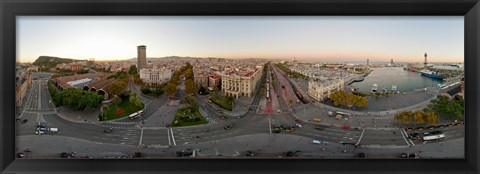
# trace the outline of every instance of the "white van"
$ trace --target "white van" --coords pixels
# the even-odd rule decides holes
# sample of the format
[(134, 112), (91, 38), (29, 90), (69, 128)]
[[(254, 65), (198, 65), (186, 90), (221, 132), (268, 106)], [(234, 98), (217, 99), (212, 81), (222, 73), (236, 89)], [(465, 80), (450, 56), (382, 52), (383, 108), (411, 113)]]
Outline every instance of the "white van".
[(48, 128), (48, 131), (56, 133), (57, 131), (58, 133), (58, 128)]

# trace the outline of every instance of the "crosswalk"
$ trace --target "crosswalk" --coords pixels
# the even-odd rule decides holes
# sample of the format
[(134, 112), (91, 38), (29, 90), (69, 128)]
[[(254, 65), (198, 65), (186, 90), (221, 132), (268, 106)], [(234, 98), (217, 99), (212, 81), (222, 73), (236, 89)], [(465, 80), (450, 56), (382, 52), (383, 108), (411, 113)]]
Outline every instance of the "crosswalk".
[(208, 120), (208, 125), (209, 124), (217, 124), (219, 123), (210, 117), (209, 119), (207, 119), (208, 114), (201, 108), (199, 107), (198, 109), (201, 115)]

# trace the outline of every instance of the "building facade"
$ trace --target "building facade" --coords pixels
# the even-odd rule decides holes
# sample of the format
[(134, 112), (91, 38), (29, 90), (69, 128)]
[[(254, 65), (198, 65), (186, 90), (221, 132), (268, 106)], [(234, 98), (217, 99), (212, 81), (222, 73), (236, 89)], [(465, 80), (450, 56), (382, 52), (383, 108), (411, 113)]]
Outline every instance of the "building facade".
[(238, 98), (241, 96), (251, 97), (252, 96), (254, 91), (257, 84), (260, 80), (263, 72), (261, 69), (257, 69), (254, 71), (250, 71), (244, 74), (242, 73), (230, 72), (221, 75), (221, 89), (224, 93), (226, 96), (230, 96)]
[(205, 73), (195, 73), (194, 76), (194, 82), (196, 86), (204, 86), (204, 87), (208, 86), (208, 82), (209, 78), (207, 74)]
[(144, 45), (139, 45), (141, 46), (137, 46), (137, 70), (139, 71), (144, 68), (146, 68), (146, 62), (147, 64), (146, 57), (146, 46)]
[(70, 70), (73, 71), (78, 71), (83, 69), (83, 65), (78, 63), (71, 63), (70, 66)]
[(32, 81), (32, 77), (30, 72), (29, 71), (27, 77), (24, 82), (16, 86), (16, 106), (19, 107), (23, 104), (23, 99), (25, 96), (26, 92)]
[(208, 83), (208, 87), (212, 88), (217, 87), (219, 90), (221, 86), (220, 87), (221, 81), (221, 76), (216, 74), (210, 74), (209, 76)]
[(337, 91), (340, 91), (344, 89), (344, 79), (342, 78), (335, 79), (331, 79), (321, 82), (323, 81), (317, 78), (311, 78), (308, 83), (308, 95), (318, 101), (322, 101), (327, 98), (332, 94)]
[(156, 68), (152, 69), (145, 69), (145, 68), (140, 70), (140, 79), (145, 83), (153, 85), (157, 85), (169, 81), (172, 76), (172, 71), (169, 69), (163, 69), (165, 68), (159, 69)]

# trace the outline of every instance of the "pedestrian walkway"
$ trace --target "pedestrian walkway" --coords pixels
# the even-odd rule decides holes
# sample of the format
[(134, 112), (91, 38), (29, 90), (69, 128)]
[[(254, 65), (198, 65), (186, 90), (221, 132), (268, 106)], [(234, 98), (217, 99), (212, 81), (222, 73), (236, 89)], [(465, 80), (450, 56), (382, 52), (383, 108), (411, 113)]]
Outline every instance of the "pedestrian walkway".
[(83, 123), (88, 122), (92, 123), (93, 122), (99, 122), (98, 119), (98, 115), (100, 114), (100, 110), (97, 110), (92, 112), (86, 113), (82, 111), (76, 111), (67, 107), (62, 106), (57, 109), (57, 115), (66, 120), (74, 122)]

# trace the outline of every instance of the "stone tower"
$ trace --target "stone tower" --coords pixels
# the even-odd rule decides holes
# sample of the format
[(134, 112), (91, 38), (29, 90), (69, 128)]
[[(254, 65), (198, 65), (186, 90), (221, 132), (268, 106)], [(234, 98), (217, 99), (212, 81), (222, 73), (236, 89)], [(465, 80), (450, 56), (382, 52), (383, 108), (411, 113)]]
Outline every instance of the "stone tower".
[(424, 56), (424, 68), (427, 68), (427, 53), (425, 53)]
[(146, 46), (144, 45), (139, 45), (141, 46), (137, 46), (137, 69), (139, 73), (141, 69), (146, 68)]

